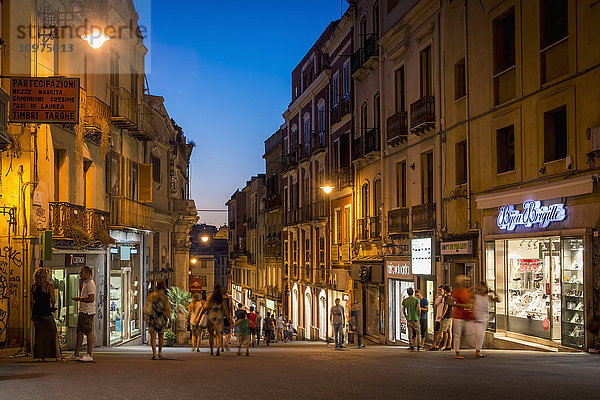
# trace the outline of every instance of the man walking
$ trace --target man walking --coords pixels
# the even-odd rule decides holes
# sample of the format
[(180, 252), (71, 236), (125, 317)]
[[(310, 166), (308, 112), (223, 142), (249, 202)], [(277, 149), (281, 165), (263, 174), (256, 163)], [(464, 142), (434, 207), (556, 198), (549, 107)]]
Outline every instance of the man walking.
[(256, 323), (257, 315), (254, 311), (254, 306), (250, 306), (250, 311), (247, 315), (249, 321), (250, 337), (250, 341), (251, 347), (254, 347), (258, 329)]
[(444, 314), (445, 299), (444, 294), (443, 285), (440, 285), (436, 296), (434, 300), (433, 308), (434, 312), (434, 335), (432, 347), (428, 350), (435, 351), (439, 350), (438, 344), (441, 338), (441, 321)]
[(424, 348), (428, 324), (427, 315), (429, 308), (429, 303), (427, 299), (423, 296), (420, 290), (415, 291), (416, 298), (418, 298), (420, 302), (420, 317), (419, 321), (420, 323), (421, 339), (421, 343)]
[(420, 301), (412, 295), (414, 294), (413, 288), (408, 288), (407, 291), (408, 297), (402, 301), (403, 312), (407, 319), (409, 343), (410, 343), (410, 351), (414, 351), (416, 343), (417, 352), (421, 350), (421, 339), (419, 319), (420, 313)]
[(335, 299), (335, 305), (331, 308), (330, 313), (330, 320), (333, 326), (335, 345), (335, 350), (341, 349), (346, 347), (343, 344), (344, 340), (343, 335), (343, 329), (345, 322), (345, 314), (344, 309), (340, 304), (340, 298)]
[(284, 341), (284, 335), (283, 331), (284, 327), (283, 319), (282, 315), (279, 315), (277, 318), (277, 340), (280, 341)]
[[(94, 317), (96, 312), (95, 303), (96, 286), (92, 278), (92, 269), (88, 266), (82, 266), (79, 273), (80, 278), (83, 282), (81, 289), (80, 296), (71, 298), (78, 303), (78, 318), (76, 331), (77, 335), (75, 352), (66, 360), (74, 360), (88, 362), (94, 361), (92, 355), (94, 343)], [(80, 358), (80, 351), (83, 341), (84, 333), (87, 337), (87, 354)]]
[(463, 359), (464, 357), (460, 355), (461, 342), (463, 337), (471, 334), (472, 330), (472, 313), (473, 299), (471, 291), (468, 288), (471, 279), (464, 275), (459, 275), (456, 279), (456, 286), (454, 290), (452, 290), (452, 310), (454, 343), (455, 359)]

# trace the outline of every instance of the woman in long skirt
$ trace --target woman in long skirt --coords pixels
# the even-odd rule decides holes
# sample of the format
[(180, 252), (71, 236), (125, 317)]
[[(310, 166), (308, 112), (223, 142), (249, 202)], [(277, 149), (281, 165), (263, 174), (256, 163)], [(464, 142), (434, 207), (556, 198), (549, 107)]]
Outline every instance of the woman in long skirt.
[(34, 274), (34, 282), (30, 290), (30, 304), (35, 331), (35, 339), (33, 349), (33, 358), (43, 361), (47, 358), (54, 358), (58, 360), (60, 357), (60, 351), (57, 338), (57, 330), (52, 311), (55, 307), (55, 295), (53, 283), (49, 281), (51, 276), (51, 272), (49, 268), (39, 267)]

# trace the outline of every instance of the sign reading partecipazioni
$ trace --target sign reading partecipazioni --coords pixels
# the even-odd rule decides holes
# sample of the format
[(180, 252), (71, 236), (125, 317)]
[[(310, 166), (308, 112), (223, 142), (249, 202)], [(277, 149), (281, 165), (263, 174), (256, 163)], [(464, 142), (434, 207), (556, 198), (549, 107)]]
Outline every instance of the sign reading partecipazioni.
[(11, 77), (11, 93), (9, 122), (16, 123), (56, 123), (75, 124), (79, 123), (79, 90), (80, 85), (79, 78), (46, 77), (42, 78), (32, 77)]

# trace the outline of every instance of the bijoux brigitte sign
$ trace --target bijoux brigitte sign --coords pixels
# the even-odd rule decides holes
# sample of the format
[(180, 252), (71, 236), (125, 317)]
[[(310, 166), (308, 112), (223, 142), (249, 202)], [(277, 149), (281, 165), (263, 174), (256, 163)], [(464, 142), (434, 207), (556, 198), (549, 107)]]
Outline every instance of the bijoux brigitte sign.
[(523, 211), (516, 210), (513, 205), (507, 205), (500, 208), (499, 214), (497, 220), (497, 226), (501, 229), (512, 231), (518, 225), (522, 225), (529, 228), (536, 224), (541, 228), (549, 227), (549, 223), (563, 221), (566, 217), (566, 211), (563, 203), (559, 203), (543, 206), (540, 201), (527, 201), (523, 203)]

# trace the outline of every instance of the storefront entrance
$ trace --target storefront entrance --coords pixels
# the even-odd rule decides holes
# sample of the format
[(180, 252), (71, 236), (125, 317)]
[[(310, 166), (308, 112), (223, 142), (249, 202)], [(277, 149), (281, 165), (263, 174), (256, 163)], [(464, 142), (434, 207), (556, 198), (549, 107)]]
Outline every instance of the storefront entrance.
[(403, 341), (408, 342), (407, 320), (402, 310), (402, 301), (408, 297), (407, 290), (409, 288), (414, 288), (414, 282), (410, 281), (393, 279), (388, 280), (389, 289), (388, 295), (389, 301), (389, 340), (394, 342), (399, 341)]
[(111, 345), (134, 338), (141, 333), (140, 277), (140, 269), (138, 251), (139, 245), (121, 245), (111, 252), (111, 258), (109, 284), (109, 341)]
[(570, 347), (583, 348), (584, 344), (583, 237), (548, 237), (502, 240), (486, 245), (486, 262), (495, 261), (495, 273), (486, 265), (488, 285), (495, 286), (497, 281), (506, 282), (506, 307), (498, 310), (494, 320), (494, 327), (498, 326), (498, 320), (504, 317), (507, 331), (533, 336), (557, 342)]
[(55, 314), (56, 318), (58, 336), (61, 349), (68, 350), (75, 348), (78, 311), (78, 303), (71, 298), (79, 295), (79, 267), (71, 267), (69, 268), (52, 268), (52, 279), (55, 290), (56, 307), (58, 309)]

